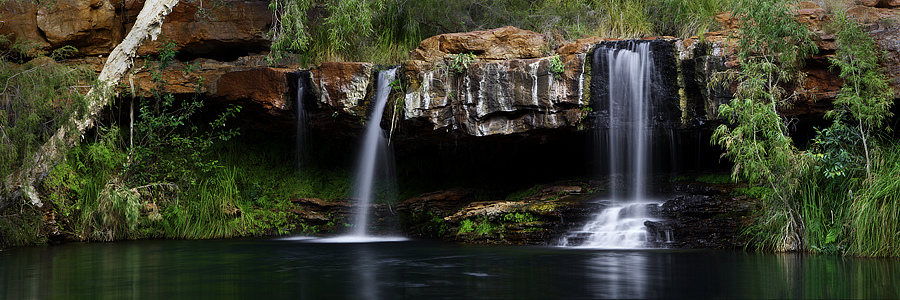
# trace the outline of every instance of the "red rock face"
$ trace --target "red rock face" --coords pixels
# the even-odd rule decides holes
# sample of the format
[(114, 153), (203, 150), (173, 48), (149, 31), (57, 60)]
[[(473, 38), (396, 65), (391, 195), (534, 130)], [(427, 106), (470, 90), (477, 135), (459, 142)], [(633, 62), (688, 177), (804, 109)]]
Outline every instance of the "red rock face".
[(106, 54), (124, 37), (122, 28), (116, 13), (114, 4), (108, 0), (58, 0), (52, 5), (37, 5), (24, 1), (6, 1), (0, 8), (4, 21), (0, 34), (12, 35), (14, 39), (30, 41), (41, 49), (46, 51), (66, 45), (70, 45), (79, 49), (79, 56)]
[[(259, 0), (239, 1), (233, 0), (217, 1), (181, 1), (163, 23), (162, 33), (166, 40), (147, 41), (139, 50), (140, 56), (153, 53), (167, 40), (176, 43), (176, 50), (194, 57), (207, 57), (222, 60), (230, 60), (246, 55), (250, 52), (268, 51), (269, 42), (265, 35), (272, 26), (272, 13), (268, 8), (268, 0)], [(126, 10), (124, 14), (125, 28), (130, 28), (143, 5), (142, 0), (127, 0), (125, 4)]]
[[(406, 89), (393, 95), (395, 101), (404, 101), (401, 124), (410, 124), (429, 131), (470, 135), (500, 135), (546, 129), (577, 128), (584, 113), (581, 109), (586, 103), (586, 53), (596, 44), (610, 39), (594, 37), (574, 41), (556, 47), (548, 36), (512, 27), (439, 35), (423, 40), (400, 70)], [(167, 41), (174, 42), (180, 58), (193, 61), (195, 72), (184, 74), (185, 63), (177, 62), (163, 73), (169, 91), (176, 94), (191, 94), (199, 90), (204, 96), (221, 101), (245, 103), (265, 115), (280, 118), (273, 123), (290, 122), (294, 84), (287, 74), (290, 68), (270, 68), (261, 56), (251, 53), (268, 51), (269, 42), (264, 36), (273, 23), (267, 0), (220, 1), (181, 1), (164, 23), (163, 32)], [(38, 6), (25, 1), (6, 1), (0, 8), (4, 21), (0, 34), (12, 35), (14, 39), (31, 40), (36, 47), (48, 51), (63, 45), (77, 46), (83, 58), (67, 63), (92, 65), (99, 71), (103, 58), (124, 35), (143, 5), (143, 0), (57, 0), (55, 6)], [(329, 62), (315, 68), (309, 73), (319, 112), (329, 115), (336, 111), (352, 120), (365, 116), (369, 97), (374, 86), (375, 65), (367, 63)], [(799, 91), (805, 92), (792, 109), (783, 111), (787, 115), (802, 117), (823, 115), (840, 88), (841, 80), (828, 67), (827, 58), (836, 48), (833, 38), (822, 29), (830, 17), (824, 9), (811, 2), (801, 2), (794, 7), (795, 18), (819, 34), (820, 56), (810, 59), (805, 70), (809, 79)], [(895, 88), (900, 92), (900, 30), (893, 22), (900, 0), (865, 0), (849, 9), (848, 14), (867, 24), (876, 40), (887, 54), (885, 69)], [(698, 80), (693, 89), (702, 89), (715, 69), (711, 62), (730, 68), (740, 67), (734, 56), (736, 48), (732, 33), (739, 24), (729, 13), (722, 13), (718, 18), (727, 31), (706, 33), (703, 40), (711, 47), (699, 58), (694, 57), (700, 38), (689, 38), (677, 43), (679, 60), (696, 60), (697, 68), (691, 75)], [(446, 67), (452, 54), (471, 53), (477, 58), (462, 75), (453, 73)], [(152, 85), (146, 70), (141, 70), (131, 79), (139, 95), (147, 95)], [(705, 102), (693, 106), (706, 108), (706, 118), (714, 118), (718, 97), (704, 94)], [(163, 39), (144, 44), (140, 51), (141, 55), (155, 54)], [(557, 55), (565, 69), (559, 74), (550, 72), (551, 58)], [(204, 86), (197, 86), (198, 77), (204, 78)], [(139, 57), (135, 65), (140, 67), (144, 63)]]
[(421, 60), (431, 62), (436, 62), (442, 59), (446, 54), (473, 53), (481, 59), (490, 60), (505, 60), (519, 58), (534, 58), (541, 57), (550, 52), (549, 44), (550, 40), (547, 36), (530, 31), (509, 26), (491, 30), (444, 34), (425, 39), (420, 43), (418, 48), (410, 52), (410, 59), (415, 60)]
[(900, 6), (900, 0), (858, 0), (857, 3), (864, 6), (874, 7), (891, 8)]
[(287, 79), (287, 73), (294, 71), (291, 69), (275, 68), (256, 68), (254, 69), (230, 72), (226, 73), (221, 76), (216, 84), (217, 89), (214, 94), (218, 97), (222, 97), (229, 101), (248, 99), (254, 102), (265, 110), (272, 111), (286, 110), (289, 106), (285, 96), (288, 92)]

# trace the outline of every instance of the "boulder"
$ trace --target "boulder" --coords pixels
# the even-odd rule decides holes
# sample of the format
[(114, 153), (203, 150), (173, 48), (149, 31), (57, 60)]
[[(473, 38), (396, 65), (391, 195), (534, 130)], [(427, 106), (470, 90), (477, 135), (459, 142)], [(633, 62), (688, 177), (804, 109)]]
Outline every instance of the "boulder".
[(37, 12), (36, 21), (39, 28), (53, 48), (70, 45), (79, 49), (79, 55), (93, 55), (109, 53), (125, 35), (117, 16), (114, 5), (110, 0), (58, 0), (52, 5), (40, 5)]
[(411, 51), (409, 56), (413, 60), (419, 60), (434, 63), (440, 61), (449, 54), (471, 53), (485, 60), (504, 60), (520, 58), (535, 58), (544, 56), (551, 50), (550, 44), (551, 40), (548, 36), (510, 26), (490, 30), (444, 34), (428, 38), (422, 41), (417, 48)]
[(870, 7), (891, 8), (900, 6), (900, 0), (858, 0), (857, 3), (861, 5)]
[(50, 49), (50, 44), (44, 36), (37, 24), (37, 19), (38, 5), (29, 1), (4, 1), (0, 6), (0, 14), (3, 18), (2, 26), (0, 26), (0, 34), (9, 36), (14, 40), (22, 42), (28, 41), (36, 48), (43, 51)]
[[(753, 206), (751, 201), (745, 198), (740, 198), (719, 192), (702, 191), (701, 194), (690, 194), (674, 198), (667, 201), (653, 214), (662, 220), (644, 222), (653, 245), (674, 248), (717, 248), (722, 249), (739, 248), (745, 246), (748, 242), (747, 237), (741, 234), (750, 218)], [(686, 188), (685, 190), (696, 190), (696, 188)]]
[(310, 70), (312, 89), (318, 99), (317, 103), (323, 108), (341, 111), (355, 117), (366, 117), (367, 103), (374, 85), (375, 65), (370, 63), (342, 62), (324, 62), (317, 68)]
[[(182, 0), (164, 22), (162, 28), (162, 39), (146, 42), (139, 50), (139, 56), (155, 53), (165, 42), (173, 42), (180, 56), (192, 58), (200, 57), (211, 58), (223, 61), (231, 61), (246, 55), (268, 51), (270, 42), (265, 36), (273, 24), (273, 13), (268, 9), (269, 0), (186, 1)], [(143, 0), (125, 0), (125, 10), (124, 14), (125, 28), (129, 28), (143, 5)]]
[(287, 79), (289, 73), (295, 71), (291, 69), (266, 67), (258, 67), (253, 69), (233, 71), (222, 74), (219, 78), (216, 84), (216, 91), (212, 94), (217, 97), (224, 97), (226, 101), (248, 100), (253, 102), (266, 111), (281, 111), (286, 110), (289, 106), (288, 90)]

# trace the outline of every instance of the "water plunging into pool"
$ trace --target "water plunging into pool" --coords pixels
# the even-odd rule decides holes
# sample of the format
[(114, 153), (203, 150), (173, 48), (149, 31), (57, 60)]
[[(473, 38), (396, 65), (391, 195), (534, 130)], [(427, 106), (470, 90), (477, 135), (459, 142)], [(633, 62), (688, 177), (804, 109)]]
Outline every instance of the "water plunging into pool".
[(579, 230), (572, 232), (560, 242), (564, 246), (595, 248), (641, 248), (647, 245), (647, 231), (643, 221), (648, 220), (647, 206), (656, 204), (647, 197), (647, 184), (650, 162), (649, 148), (652, 129), (650, 117), (654, 64), (649, 42), (630, 41), (623, 43), (597, 46), (593, 54), (593, 70), (607, 70), (606, 74), (601, 73), (594, 76), (606, 76), (608, 96), (598, 109), (603, 113), (595, 120), (593, 150), (594, 155), (600, 155), (597, 173), (609, 176), (610, 199), (597, 200), (606, 207)]
[(394, 79), (397, 67), (379, 72), (372, 110), (369, 116), (360, 151), (353, 190), (354, 198), (357, 202), (354, 206), (352, 229), (348, 235), (331, 239), (325, 239), (326, 242), (359, 242), (394, 241), (403, 238), (386, 238), (368, 236), (367, 227), (371, 206), (376, 195), (383, 197), (389, 197), (395, 194), (395, 187), (393, 183), (393, 154), (390, 150), (388, 143), (380, 124), (390, 92), (390, 84)]

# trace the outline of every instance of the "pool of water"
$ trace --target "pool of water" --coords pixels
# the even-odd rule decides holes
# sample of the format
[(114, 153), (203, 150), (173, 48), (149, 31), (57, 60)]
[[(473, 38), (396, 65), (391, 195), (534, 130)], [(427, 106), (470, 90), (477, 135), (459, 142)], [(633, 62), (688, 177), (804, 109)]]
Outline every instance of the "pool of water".
[(706, 250), (598, 250), (527, 246), (479, 246), (415, 240), (373, 243), (329, 243), (301, 238), (288, 239), (240, 239), (197, 241), (163, 240), (86, 244), (76, 243), (53, 246), (20, 248), (0, 252), (0, 298), (12, 299), (91, 298), (197, 298), (218, 299), (226, 298), (359, 299), (572, 299), (629, 298), (900, 298), (900, 261), (786, 254), (779, 255)]

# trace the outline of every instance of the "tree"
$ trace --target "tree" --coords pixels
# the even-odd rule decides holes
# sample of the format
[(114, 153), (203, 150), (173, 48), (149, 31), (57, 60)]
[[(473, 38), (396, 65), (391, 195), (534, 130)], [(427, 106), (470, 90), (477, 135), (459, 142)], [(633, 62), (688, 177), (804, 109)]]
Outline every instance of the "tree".
[(742, 25), (739, 30), (739, 56), (741, 67), (739, 72), (726, 74), (739, 81), (734, 101), (719, 107), (719, 114), (732, 125), (721, 125), (715, 130), (712, 141), (725, 148), (725, 155), (734, 162), (732, 177), (736, 180), (744, 179), (753, 184), (761, 183), (770, 189), (770, 194), (763, 196), (764, 205), (768, 210), (756, 226), (761, 247), (779, 251), (785, 251), (802, 249), (804, 226), (794, 196), (798, 189), (802, 175), (809, 165), (808, 157), (797, 150), (788, 134), (786, 122), (778, 113), (778, 109), (788, 106), (794, 97), (783, 88), (781, 84), (803, 81), (803, 74), (800, 70), (804, 59), (817, 50), (806, 28), (792, 19), (787, 7), (777, 0), (752, 1), (743, 0), (735, 11)]
[(842, 13), (836, 13), (834, 23), (837, 27), (836, 40), (838, 47), (835, 57), (829, 57), (830, 62), (840, 70), (840, 77), (844, 79), (844, 83), (834, 102), (835, 108), (825, 115), (837, 123), (846, 122), (853, 125), (858, 132), (863, 148), (865, 160), (866, 178), (872, 179), (872, 165), (871, 132), (883, 126), (885, 120), (893, 115), (890, 111), (894, 96), (887, 79), (881, 70), (880, 63), (883, 59), (884, 55), (869, 35), (864, 32), (854, 21)]
[(43, 205), (35, 190), (35, 186), (65, 154), (65, 150), (77, 144), (86, 131), (93, 127), (94, 119), (102, 108), (107, 105), (112, 96), (113, 89), (131, 67), (137, 50), (147, 38), (155, 39), (160, 32), (163, 21), (179, 0), (148, 0), (144, 4), (131, 30), (121, 43), (115, 47), (109, 56), (95, 84), (86, 95), (87, 109), (84, 114), (73, 116), (69, 121), (68, 126), (61, 126), (53, 136), (29, 159), (28, 163), (5, 179), (3, 188), (0, 194), (0, 213), (22, 196), (27, 198), (32, 205), (39, 207)]

